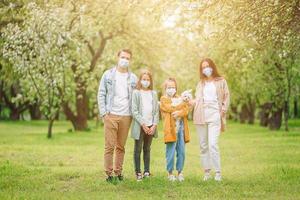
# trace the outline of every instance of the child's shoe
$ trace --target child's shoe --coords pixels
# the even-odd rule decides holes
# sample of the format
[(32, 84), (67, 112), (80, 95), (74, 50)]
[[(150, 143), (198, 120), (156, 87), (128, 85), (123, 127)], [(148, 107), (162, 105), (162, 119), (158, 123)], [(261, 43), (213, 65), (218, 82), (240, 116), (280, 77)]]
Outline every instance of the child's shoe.
[(168, 175), (168, 180), (172, 182), (176, 181), (176, 177), (172, 174), (170, 175)]
[(180, 182), (184, 181), (184, 178), (183, 173), (179, 173), (177, 178), (179, 182), (180, 180)]

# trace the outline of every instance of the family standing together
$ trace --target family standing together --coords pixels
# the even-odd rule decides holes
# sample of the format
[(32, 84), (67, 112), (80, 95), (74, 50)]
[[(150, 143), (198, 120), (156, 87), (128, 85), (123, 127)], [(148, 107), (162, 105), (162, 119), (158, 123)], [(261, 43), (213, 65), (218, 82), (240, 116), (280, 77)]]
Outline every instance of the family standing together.
[[(226, 118), (226, 114), (229, 104), (229, 90), (225, 79), (219, 74), (213, 61), (207, 58), (201, 61), (199, 67), (199, 75), (200, 80), (196, 88), (195, 99), (186, 91), (179, 96), (177, 89), (177, 81), (173, 78), (169, 78), (164, 82), (163, 89), (163, 94), (158, 102), (158, 94), (153, 88), (153, 78), (150, 71), (144, 70), (138, 77), (130, 71), (129, 67), (132, 56), (132, 52), (128, 49), (123, 49), (118, 52), (118, 62), (116, 66), (104, 72), (100, 82), (98, 94), (98, 103), (100, 114), (103, 120), (104, 124), (105, 145), (104, 150), (104, 169), (107, 176), (106, 181), (111, 182), (116, 178), (119, 182), (123, 180), (122, 169), (125, 152), (125, 146), (128, 134), (131, 126), (131, 136), (134, 140), (134, 153), (133, 158), (136, 178), (138, 182), (145, 178), (150, 177), (150, 155), (152, 139), (158, 137), (157, 126), (159, 122), (159, 113), (161, 113), (163, 124), (164, 141), (166, 146), (165, 154), (166, 160), (166, 168), (168, 175), (168, 180), (173, 181), (184, 181), (183, 171), (185, 160), (185, 144), (190, 141), (190, 134), (188, 120), (188, 114), (193, 109), (193, 120), (199, 138), (201, 159), (202, 166), (204, 170), (204, 175), (203, 180), (206, 181), (211, 178), (211, 169), (215, 169), (215, 174), (214, 178), (217, 182), (222, 180), (221, 171), (220, 154), (218, 144), (218, 139), (221, 132), (225, 130)], [(143, 157), (144, 169), (142, 174), (141, 165), (141, 152), (143, 152)], [(173, 173), (175, 166), (177, 174)]]

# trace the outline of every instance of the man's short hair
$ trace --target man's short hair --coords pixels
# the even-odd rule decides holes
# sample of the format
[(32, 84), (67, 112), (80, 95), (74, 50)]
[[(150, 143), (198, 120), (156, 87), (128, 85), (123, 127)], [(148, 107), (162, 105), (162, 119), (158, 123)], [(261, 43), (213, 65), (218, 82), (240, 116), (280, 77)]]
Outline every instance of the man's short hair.
[(132, 51), (129, 49), (123, 49), (119, 51), (117, 55), (119, 56), (121, 53), (121, 52), (125, 52), (129, 54), (130, 54), (131, 58), (132, 56)]

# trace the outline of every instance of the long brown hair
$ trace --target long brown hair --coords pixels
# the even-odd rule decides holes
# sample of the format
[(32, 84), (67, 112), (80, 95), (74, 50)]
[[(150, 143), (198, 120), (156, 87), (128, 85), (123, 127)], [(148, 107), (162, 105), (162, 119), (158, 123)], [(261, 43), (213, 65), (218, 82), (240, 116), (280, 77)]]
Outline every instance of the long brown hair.
[(202, 64), (205, 62), (207, 62), (212, 69), (213, 69), (212, 73), (212, 77), (214, 78), (221, 77), (221, 76), (218, 71), (216, 66), (212, 59), (208, 58), (203, 59), (200, 63), (199, 68), (200, 79), (202, 80), (205, 80), (207, 78), (202, 72)]
[(148, 89), (153, 90), (153, 80), (151, 72), (148, 70), (144, 69), (143, 71), (142, 69), (141, 75), (140, 73), (139, 79), (137, 83), (136, 89), (139, 90), (142, 88), (141, 81), (144, 75), (148, 75), (150, 79), (150, 87), (149, 85)]

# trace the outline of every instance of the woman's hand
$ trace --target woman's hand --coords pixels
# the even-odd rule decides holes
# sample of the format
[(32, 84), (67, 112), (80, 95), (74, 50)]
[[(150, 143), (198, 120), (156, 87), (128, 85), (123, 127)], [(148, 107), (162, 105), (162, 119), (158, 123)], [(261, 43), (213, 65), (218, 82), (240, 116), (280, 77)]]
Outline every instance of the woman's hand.
[(221, 110), (221, 117), (225, 117), (226, 113), (226, 111), (225, 110)]
[(196, 99), (192, 99), (188, 101), (189, 106), (193, 107), (196, 103)]

